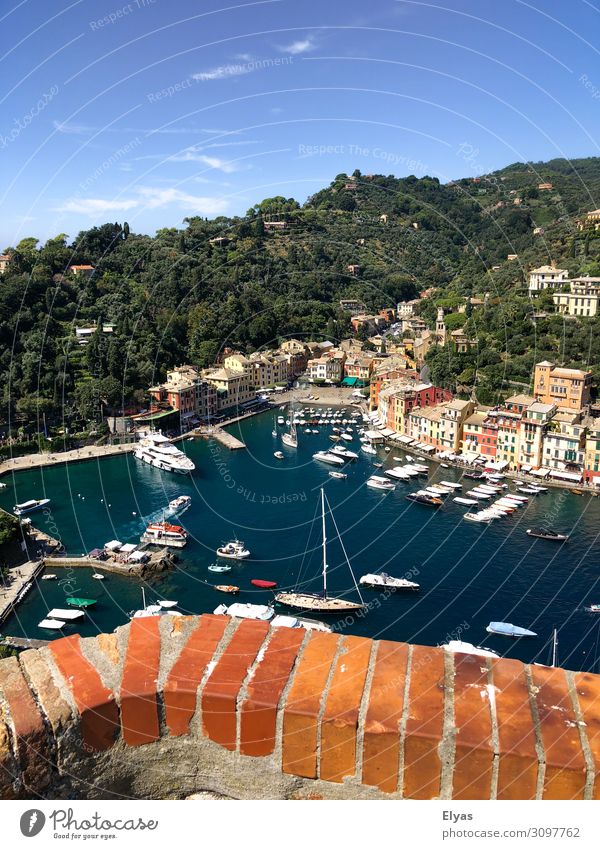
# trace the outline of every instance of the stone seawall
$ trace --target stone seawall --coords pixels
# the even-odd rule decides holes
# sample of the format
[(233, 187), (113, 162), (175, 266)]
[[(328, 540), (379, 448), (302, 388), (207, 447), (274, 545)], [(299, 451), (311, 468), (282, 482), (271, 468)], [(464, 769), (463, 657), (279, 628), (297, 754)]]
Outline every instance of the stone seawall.
[(520, 663), (513, 660), (454, 655), (441, 649), (347, 636), (270, 627), (267, 623), (204, 614), (199, 617), (152, 617), (134, 620), (112, 634), (83, 639), (76, 635), (52, 642), (49, 646), (0, 661), (0, 798), (177, 798), (204, 791), (232, 798), (496, 799), (600, 799), (600, 676)]

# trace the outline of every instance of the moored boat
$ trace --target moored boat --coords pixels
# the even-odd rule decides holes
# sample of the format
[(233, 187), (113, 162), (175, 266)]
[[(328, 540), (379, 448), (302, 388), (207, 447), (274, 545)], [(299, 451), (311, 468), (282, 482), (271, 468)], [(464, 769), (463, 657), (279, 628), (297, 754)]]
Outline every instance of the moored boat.
[(516, 638), (521, 637), (537, 637), (536, 633), (528, 629), (508, 623), (498, 622), (490, 622), (486, 629), (488, 633)]
[(450, 640), (447, 644), (443, 644), (441, 647), (447, 651), (455, 653), (471, 654), (472, 655), (484, 657), (499, 657), (498, 654), (490, 649), (479, 647), (467, 642), (459, 640)]
[(247, 559), (250, 555), (250, 551), (245, 547), (245, 543), (236, 539), (225, 543), (216, 550), (217, 555), (222, 558), (238, 560)]
[(435, 496), (422, 492), (416, 492), (410, 493), (405, 496), (407, 500), (427, 506), (438, 507), (444, 503), (439, 496)]
[(191, 496), (187, 495), (181, 495), (169, 502), (169, 510), (174, 513), (181, 513), (188, 509), (192, 501)]
[(38, 511), (50, 503), (50, 498), (44, 499), (32, 499), (14, 506), (13, 513), (17, 516), (21, 516)]
[(263, 589), (273, 589), (277, 587), (277, 582), (268, 580), (258, 579), (251, 579), (250, 583), (254, 586)]
[(97, 602), (97, 599), (84, 598), (80, 597), (67, 597), (66, 601), (67, 605), (81, 609), (84, 609), (95, 606)]
[(140, 538), (142, 543), (178, 548), (183, 548), (187, 543), (187, 533), (182, 526), (171, 524), (164, 521), (149, 524)]
[(276, 459), (280, 459), (278, 460), (284, 459), (284, 455), (283, 452), (279, 451), (275, 451), (273, 455)]
[(240, 590), (239, 586), (231, 585), (214, 585), (214, 589), (220, 592), (231, 594), (238, 594)]
[(319, 451), (313, 454), (313, 459), (322, 462), (326, 463), (330, 465), (334, 465), (343, 466), (346, 461), (342, 457), (327, 451)]
[(346, 473), (335, 471), (331, 471), (328, 473), (330, 477), (337, 479), (347, 479), (348, 475)]
[(387, 491), (391, 491), (395, 489), (395, 484), (391, 481), (384, 477), (380, 476), (372, 476), (366, 481), (366, 485), (372, 488)]
[(370, 574), (363, 575), (359, 580), (359, 585), (375, 588), (384, 588), (392, 590), (414, 590), (419, 589), (419, 584), (406, 579), (391, 576), (386, 573)]
[(566, 541), (569, 539), (569, 535), (550, 530), (530, 528), (525, 531), (529, 536), (552, 541)]

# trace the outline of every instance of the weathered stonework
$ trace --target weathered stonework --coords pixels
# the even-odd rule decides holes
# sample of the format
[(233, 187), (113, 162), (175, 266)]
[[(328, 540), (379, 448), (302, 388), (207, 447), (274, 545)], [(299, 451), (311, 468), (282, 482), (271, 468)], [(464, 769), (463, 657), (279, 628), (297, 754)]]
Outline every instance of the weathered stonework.
[(75, 635), (0, 662), (0, 798), (187, 798), (197, 794), (200, 798), (529, 799), (600, 799), (600, 676), (538, 666), (526, 666), (517, 661), (448, 654), (441, 649), (298, 630), (270, 628), (267, 623), (206, 615), (136, 619), (113, 634), (83, 639)]

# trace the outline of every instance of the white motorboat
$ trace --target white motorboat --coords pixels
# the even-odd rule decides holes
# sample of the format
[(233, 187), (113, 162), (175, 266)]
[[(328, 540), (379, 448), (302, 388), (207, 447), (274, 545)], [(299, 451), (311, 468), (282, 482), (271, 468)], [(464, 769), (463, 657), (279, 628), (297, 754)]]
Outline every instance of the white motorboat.
[(38, 623), (38, 627), (47, 630), (60, 630), (65, 626), (65, 622), (50, 618), (45, 618)]
[(363, 444), (360, 449), (365, 453), (371, 455), (376, 455), (376, 451), (371, 445), (367, 444)]
[(279, 614), (274, 616), (270, 621), (271, 627), (303, 628), (309, 631), (332, 632), (332, 627), (317, 620), (301, 617), (296, 617), (283, 614)]
[(285, 420), (283, 416), (278, 416), (277, 420), (277, 424), (281, 426), (285, 424)]
[(165, 521), (148, 524), (145, 531), (140, 538), (142, 543), (178, 548), (183, 548), (187, 543), (187, 533), (182, 526), (172, 524)]
[(212, 572), (218, 573), (222, 573), (226, 572), (231, 571), (232, 567), (228, 565), (215, 563), (208, 566), (208, 570)]
[(336, 471), (331, 471), (328, 473), (330, 477), (337, 479), (347, 479), (347, 474), (345, 473), (340, 472)]
[(449, 481), (445, 480), (441, 480), (443, 481), (440, 481), (440, 485), (452, 488), (458, 490), (462, 489), (462, 485), (459, 483)]
[(429, 470), (428, 467), (422, 464), (418, 464), (413, 462), (412, 464), (415, 469), (419, 472), (423, 474), (428, 473)]
[(468, 512), (464, 514), (464, 519), (472, 522), (481, 523), (490, 523), (493, 518), (489, 515), (482, 515), (483, 511), (481, 511), (476, 513)]
[(103, 574), (99, 573), (95, 572), (97, 573), (93, 573), (91, 577), (95, 580), (105, 580), (105, 576)]
[(224, 604), (219, 605), (213, 612), (217, 615), (226, 615), (237, 618), (258, 620), (261, 621), (268, 621), (274, 618), (275, 612), (273, 608), (269, 605), (260, 605), (249, 603), (236, 602), (228, 606)]
[(250, 555), (250, 551), (245, 548), (245, 543), (236, 539), (224, 544), (216, 550), (217, 555), (222, 558), (238, 560), (247, 559)]
[(441, 647), (450, 652), (468, 654), (483, 657), (500, 657), (497, 653), (489, 649), (475, 646), (473, 644), (459, 640), (450, 640), (447, 644), (443, 644)]
[(174, 513), (182, 513), (189, 508), (192, 502), (191, 496), (187, 495), (181, 495), (169, 502), (169, 510)]
[(277, 437), (278, 436), (278, 432), (274, 429), (272, 431), (272, 435), (273, 437)]
[(414, 590), (419, 589), (419, 584), (406, 579), (391, 576), (386, 573), (380, 573), (378, 574), (366, 574), (359, 579), (359, 585), (375, 588), (384, 588), (392, 590)]
[(44, 499), (32, 499), (14, 506), (13, 513), (18, 517), (43, 509), (46, 505), (50, 503), (50, 498)]
[(57, 575), (53, 573), (47, 573), (41, 576), (41, 580), (55, 580), (57, 579)]
[(385, 474), (390, 477), (397, 480), (401, 480), (405, 481), (410, 480), (410, 476), (400, 467), (395, 467), (386, 470)]
[(85, 618), (85, 613), (81, 610), (54, 608), (47, 613), (47, 618), (58, 620), (65, 622), (70, 622), (79, 621)]
[(330, 452), (344, 458), (348, 460), (359, 460), (359, 454), (342, 446), (336, 445), (331, 448)]
[(478, 503), (476, 499), (472, 499), (463, 497), (453, 497), (453, 502), (464, 505), (472, 506)]
[(343, 466), (345, 462), (344, 458), (330, 452), (326, 451), (320, 451), (312, 455), (313, 459), (322, 462), (326, 463), (330, 465), (334, 465)]
[(184, 474), (194, 471), (196, 465), (165, 436), (158, 431), (149, 431), (141, 435), (138, 445), (134, 452), (135, 457), (152, 466), (161, 470)]
[(278, 450), (279, 451), (275, 451), (273, 455), (276, 459), (280, 460), (284, 459), (284, 453)]
[(395, 490), (395, 484), (391, 481), (384, 477), (380, 476), (372, 476), (366, 481), (366, 485), (373, 488), (385, 491), (390, 491)]
[(490, 622), (486, 629), (488, 633), (505, 636), (516, 638), (521, 637), (537, 637), (536, 633), (528, 629), (519, 626), (515, 626), (510, 623), (496, 622)]

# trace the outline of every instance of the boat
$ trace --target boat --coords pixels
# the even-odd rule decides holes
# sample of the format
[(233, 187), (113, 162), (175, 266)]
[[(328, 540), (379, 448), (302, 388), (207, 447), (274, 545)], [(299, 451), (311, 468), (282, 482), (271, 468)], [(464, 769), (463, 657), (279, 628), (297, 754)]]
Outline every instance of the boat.
[(336, 435), (337, 434), (333, 434), (329, 436), (329, 438), (330, 440), (337, 443), (340, 439), (340, 436)]
[(447, 487), (449, 487), (457, 490), (462, 489), (462, 485), (460, 483), (448, 481), (446, 480), (440, 480), (440, 485)]
[(14, 506), (13, 513), (17, 516), (22, 516), (43, 509), (46, 505), (50, 503), (50, 498), (44, 499), (32, 499)]
[(330, 452), (339, 456), (347, 460), (359, 460), (359, 456), (356, 452), (339, 445), (331, 447)]
[(529, 495), (535, 495), (539, 494), (537, 490), (532, 487), (518, 487), (517, 490), (518, 492), (525, 493)]
[(298, 437), (297, 432), (296, 421), (293, 415), (291, 415), (291, 422), (289, 427), (289, 431), (283, 433), (281, 438), (284, 445), (291, 448), (298, 448)]
[(285, 420), (283, 416), (278, 416), (277, 420), (277, 424), (280, 425), (280, 426), (285, 424)]
[(378, 468), (378, 469), (383, 467), (383, 463), (379, 462), (374, 462), (373, 465), (374, 468)]
[(105, 580), (105, 576), (103, 574), (99, 573), (93, 573), (91, 577), (95, 580)]
[(414, 492), (406, 495), (406, 499), (416, 503), (427, 506), (438, 507), (444, 503), (441, 498), (422, 492)]
[(242, 603), (238, 602), (228, 606), (224, 604), (218, 606), (213, 612), (217, 615), (226, 615), (238, 618), (247, 619), (252, 619), (262, 621), (269, 621), (276, 614), (270, 605), (259, 605), (248, 603)]
[(410, 477), (402, 468), (394, 467), (386, 470), (385, 473), (388, 476), (396, 480), (408, 481)]
[(475, 480), (479, 480), (484, 478), (484, 477), (483, 473), (479, 472), (464, 472), (463, 477), (466, 478)]
[(270, 622), (270, 627), (284, 627), (296, 629), (303, 628), (309, 631), (332, 632), (332, 627), (317, 620), (302, 617), (298, 617), (282, 614), (277, 614)]
[(537, 637), (536, 633), (532, 631), (509, 623), (497, 622), (490, 622), (486, 629), (488, 633), (516, 638), (521, 637)]
[(395, 490), (395, 484), (391, 481), (384, 477), (380, 476), (372, 476), (366, 481), (366, 485), (372, 488), (387, 491), (391, 491)]
[(277, 451), (275, 451), (273, 456), (277, 459), (281, 460), (284, 459), (284, 453), (279, 450)]
[(48, 573), (41, 576), (41, 580), (53, 580), (57, 579), (57, 575), (53, 573)]
[(530, 528), (525, 531), (529, 536), (552, 541), (566, 541), (569, 539), (569, 535), (550, 530)]
[(232, 567), (228, 565), (215, 563), (208, 566), (208, 570), (212, 572), (222, 573), (226, 572), (231, 571)]
[(277, 438), (278, 434), (277, 430), (273, 429), (272, 432), (272, 436)]
[(131, 619), (166, 615), (177, 616), (184, 615), (173, 609), (178, 603), (172, 600), (159, 600), (158, 603), (146, 605), (145, 588), (142, 586), (142, 596), (143, 606), (140, 610), (132, 611), (129, 615)]
[(181, 513), (188, 509), (192, 501), (191, 496), (187, 495), (181, 495), (169, 502), (169, 510), (172, 512)]
[(353, 433), (344, 432), (340, 435), (342, 439), (349, 442), (353, 441)]
[(216, 550), (217, 555), (222, 558), (240, 560), (248, 558), (250, 555), (250, 551), (245, 548), (245, 543), (236, 539), (224, 544)]
[(214, 589), (220, 592), (231, 594), (238, 594), (240, 590), (239, 586), (231, 585), (214, 585)]
[(187, 533), (182, 526), (171, 524), (165, 521), (149, 524), (140, 538), (142, 543), (178, 548), (183, 548), (187, 543)]
[(359, 579), (359, 585), (375, 588), (384, 588), (392, 590), (401, 590), (405, 589), (414, 590), (419, 589), (419, 584), (413, 582), (403, 578), (399, 578), (391, 576), (386, 573), (381, 573), (377, 574), (366, 574)]
[(97, 603), (97, 599), (84, 598), (80, 597), (67, 597), (66, 600), (67, 605), (81, 609), (85, 609), (89, 607), (93, 607)]
[(465, 513), (463, 518), (468, 521), (476, 522), (481, 523), (490, 523), (493, 517), (489, 514), (483, 512), (485, 511), (481, 511), (476, 513), (469, 512)]
[(343, 466), (345, 462), (344, 458), (330, 452), (326, 451), (320, 451), (312, 455), (314, 460), (322, 462), (333, 465)]
[(66, 622), (61, 621), (48, 617), (38, 623), (38, 627), (43, 629), (50, 630), (59, 630), (63, 628)]
[(594, 613), (600, 613), (600, 604), (597, 604), (593, 603), (595, 604), (591, 604), (586, 608), (589, 612)]
[(361, 449), (364, 453), (372, 455), (376, 455), (376, 451), (371, 445), (367, 444), (362, 444)]
[(337, 479), (347, 479), (347, 474), (333, 470), (328, 473), (330, 477)]
[(47, 617), (51, 619), (54, 619), (66, 622), (78, 621), (85, 618), (85, 613), (81, 610), (71, 610), (59, 608), (54, 608), (48, 612)]
[(163, 470), (181, 474), (185, 474), (194, 471), (195, 465), (191, 459), (174, 445), (170, 440), (159, 431), (147, 431), (140, 435), (140, 441), (134, 452), (136, 458), (156, 468)]
[(277, 583), (273, 581), (260, 579), (251, 579), (250, 583), (254, 586), (263, 589), (273, 589), (277, 587)]
[[(295, 591), (289, 592), (280, 592), (276, 594), (275, 599), (276, 603), (294, 610), (305, 611), (311, 611), (324, 614), (339, 614), (355, 612), (364, 609), (365, 605), (357, 585), (355, 584), (361, 602), (349, 601), (341, 597), (327, 594), (327, 572), (328, 568), (327, 559), (326, 512), (326, 501), (325, 490), (321, 488), (322, 557), (322, 558), (322, 568), (323, 590), (319, 593), (299, 592)], [(341, 544), (341, 539), (331, 508), (327, 502), (328, 511)], [(349, 560), (342, 543), (342, 547), (349, 570), (354, 578)]]
[(413, 468), (417, 470), (419, 473), (424, 474), (429, 472), (429, 471), (428, 467), (422, 464), (418, 464), (413, 462), (412, 464)]
[(450, 640), (447, 644), (443, 644), (441, 647), (450, 652), (457, 653), (469, 654), (482, 657), (499, 657), (498, 654), (490, 649), (479, 647), (467, 642), (459, 640)]
[(575, 488), (571, 488), (570, 491), (573, 494), (579, 496), (583, 496), (586, 494), (583, 490)]
[(476, 499), (472, 499), (458, 496), (451, 500), (456, 503), (463, 505), (470, 506), (476, 505), (478, 503)]

